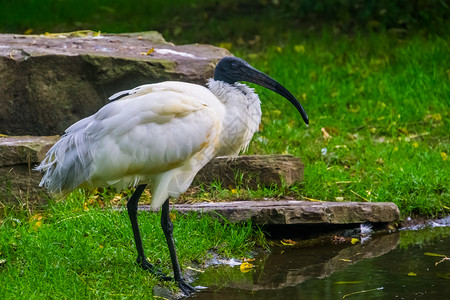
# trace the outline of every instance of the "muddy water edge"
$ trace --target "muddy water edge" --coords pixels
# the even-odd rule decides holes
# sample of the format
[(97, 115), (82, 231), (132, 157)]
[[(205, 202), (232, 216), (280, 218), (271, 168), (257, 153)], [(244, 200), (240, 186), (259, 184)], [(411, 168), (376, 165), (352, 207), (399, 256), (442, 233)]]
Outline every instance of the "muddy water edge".
[(450, 217), (440, 220), (408, 223), (405, 227), (395, 231), (392, 227), (362, 227), (355, 225), (330, 231), (326, 234), (319, 234), (307, 227), (291, 227), (288, 231), (272, 230), (270, 251), (261, 251), (254, 255), (253, 268), (243, 269), (239, 266), (219, 265), (211, 266), (198, 276), (193, 285), (209, 287), (196, 293), (190, 298), (195, 299), (231, 300), (236, 299), (421, 299), (450, 299), (450, 255)]

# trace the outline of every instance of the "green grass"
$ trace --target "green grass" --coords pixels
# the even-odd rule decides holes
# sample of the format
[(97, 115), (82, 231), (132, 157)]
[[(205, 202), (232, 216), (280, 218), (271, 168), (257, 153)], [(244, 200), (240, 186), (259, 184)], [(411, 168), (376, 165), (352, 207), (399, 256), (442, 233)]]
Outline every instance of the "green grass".
[[(160, 280), (148, 272), (141, 269), (134, 263), (137, 256), (127, 213), (125, 209), (116, 210), (116, 207), (92, 197), (86, 197), (85, 193), (75, 192), (66, 201), (51, 204), (44, 211), (36, 211), (31, 214), (26, 211), (9, 211), (3, 213), (0, 224), (0, 293), (3, 299), (41, 299), (50, 296), (54, 298), (81, 298), (142, 297), (151, 298), (155, 284), (162, 284)], [(202, 262), (210, 256), (209, 250), (223, 256), (243, 257), (254, 247), (254, 238), (260, 235), (252, 227), (250, 223), (234, 225), (227, 223), (223, 224), (206, 216), (189, 215), (183, 216), (175, 214), (174, 227), (174, 235), (181, 265), (185, 268), (195, 262)], [(171, 273), (170, 259), (164, 236), (160, 227), (160, 214), (142, 212), (138, 215), (146, 254), (152, 263), (161, 260), (158, 267), (167, 273)], [(165, 283), (170, 289), (175, 289), (175, 283)], [(88, 205), (85, 201), (93, 203)]]
[[(310, 126), (306, 129), (299, 115), (287, 101), (259, 87), (255, 87), (262, 100), (263, 118), (263, 129), (255, 135), (249, 149), (250, 154), (288, 153), (302, 158), (305, 164), (305, 182), (292, 188), (294, 193), (316, 199), (334, 201), (340, 199), (355, 201), (393, 201), (399, 206), (403, 215), (416, 214), (435, 216), (440, 213), (448, 213), (450, 205), (450, 161), (445, 158), (449, 155), (450, 73), (450, 56), (448, 40), (437, 36), (424, 36), (418, 35), (402, 39), (388, 33), (348, 36), (336, 35), (325, 32), (320, 36), (300, 37), (293, 36), (283, 45), (270, 45), (261, 52), (252, 53), (236, 50), (237, 54), (249, 60), (258, 68), (269, 74), (291, 90), (304, 106), (310, 118)], [(324, 138), (322, 128), (332, 137)]]
[[(262, 102), (262, 130), (255, 135), (249, 149), (248, 154), (264, 154), (283, 153), (301, 157), (306, 166), (304, 182), (288, 187), (261, 188), (256, 191), (250, 191), (240, 186), (238, 179), (235, 187), (225, 187), (215, 184), (198, 196), (201, 200), (205, 195), (220, 199), (243, 199), (286, 196), (303, 197), (328, 201), (390, 201), (398, 204), (403, 217), (410, 215), (420, 215), (430, 217), (446, 214), (450, 211), (450, 174), (449, 159), (450, 137), (448, 133), (450, 110), (450, 56), (448, 39), (433, 35), (425, 36), (420, 34), (404, 38), (388, 33), (345, 35), (323, 32), (317, 36), (301, 35), (289, 35), (284, 44), (269, 44), (259, 51), (232, 45), (236, 54), (251, 62), (254, 66), (275, 78), (290, 90), (302, 103), (310, 118), (310, 126), (306, 128), (298, 113), (287, 100), (255, 85)], [(325, 138), (322, 130), (327, 132), (332, 138)]]
[(171, 41), (197, 43), (229, 42), (233, 40), (240, 40), (242, 44), (249, 40), (266, 39), (272, 41), (284, 41), (291, 32), (315, 32), (323, 28), (331, 28), (338, 32), (356, 32), (362, 30), (374, 30), (391, 29), (397, 32), (420, 31), (448, 34), (447, 30), (450, 11), (448, 4), (440, 0), (417, 1), (412, 5), (406, 1), (395, 1), (383, 0), (362, 2), (358, 0), (349, 0), (345, 1), (327, 0), (319, 2), (313, 0), (299, 1), (261, 1), (239, 0), (218, 1), (208, 0), (156, 0), (152, 1), (128, 0), (90, 0), (23, 0), (19, 1), (3, 1), (0, 13), (0, 32), (27, 33), (63, 32), (89, 28), (96, 31), (111, 32), (127, 32), (151, 30), (158, 30)]

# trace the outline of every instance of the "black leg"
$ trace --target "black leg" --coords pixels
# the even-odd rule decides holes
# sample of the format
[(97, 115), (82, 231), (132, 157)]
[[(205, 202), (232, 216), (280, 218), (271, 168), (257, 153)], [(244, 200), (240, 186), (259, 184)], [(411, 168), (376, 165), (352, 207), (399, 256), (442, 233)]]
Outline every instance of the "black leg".
[(172, 278), (165, 275), (152, 264), (148, 262), (145, 256), (144, 252), (137, 218), (137, 214), (138, 202), (140, 197), (146, 186), (146, 184), (138, 186), (133, 194), (130, 198), (127, 203), (127, 207), (128, 213), (131, 223), (135, 241), (136, 247), (138, 253), (137, 262), (142, 268), (149, 271), (165, 280), (171, 280)]
[(170, 219), (169, 212), (169, 200), (167, 199), (162, 206), (161, 221), (161, 225), (166, 238), (170, 254), (173, 267), (174, 278), (177, 283), (179, 287), (186, 295), (189, 295), (196, 290), (192, 286), (185, 282), (184, 278), (183, 278), (178, 260), (174, 242), (173, 235), (173, 225)]

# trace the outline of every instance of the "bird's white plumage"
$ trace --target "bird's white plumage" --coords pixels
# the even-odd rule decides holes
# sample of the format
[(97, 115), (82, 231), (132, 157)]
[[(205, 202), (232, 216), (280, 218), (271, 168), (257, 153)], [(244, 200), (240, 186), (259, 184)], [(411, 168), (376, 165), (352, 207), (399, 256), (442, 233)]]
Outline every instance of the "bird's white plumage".
[(170, 220), (168, 196), (177, 197), (188, 188), (197, 172), (214, 157), (220, 155), (235, 155), (247, 147), (253, 135), (258, 129), (261, 118), (260, 100), (250, 87), (237, 82), (242, 81), (251, 82), (274, 91), (284, 97), (294, 105), (308, 124), (309, 119), (302, 106), (286, 88), (265, 74), (257, 70), (241, 59), (233, 57), (223, 57), (214, 69), (214, 79), (210, 79), (207, 84), (208, 88), (181, 82), (166, 82), (140, 86), (135, 89), (119, 92), (109, 98), (112, 102), (102, 108), (95, 114), (72, 125), (61, 138), (49, 151), (46, 158), (36, 169), (46, 171), (40, 184), (53, 192), (66, 193), (78, 187), (93, 186), (114, 186), (119, 189), (137, 186), (136, 190), (126, 203), (138, 254), (137, 263), (143, 268), (157, 275), (163, 275), (146, 258), (143, 248), (137, 217), (138, 201), (148, 183), (152, 188), (152, 208), (162, 207), (161, 224), (168, 246), (173, 267), (174, 279), (184, 294), (188, 295), (196, 290), (183, 279), (177, 257), (173, 235), (173, 225)]
[(197, 172), (216, 155), (236, 155), (248, 145), (260, 122), (261, 114), (259, 99), (252, 89), (240, 83), (231, 84), (210, 80), (208, 84), (209, 89), (198, 85), (172, 81), (141, 86), (131, 90), (118, 93), (110, 98), (123, 97), (106, 105), (95, 114), (79, 121), (67, 129), (65, 134), (50, 150), (38, 169), (46, 171), (41, 183), (53, 192), (69, 192), (77, 187), (94, 186), (113, 186), (120, 190), (140, 184), (149, 183), (153, 187), (152, 204), (154, 208), (159, 208), (168, 196), (177, 197), (188, 188)]
[(261, 110), (259, 97), (255, 94), (253, 89), (244, 84), (236, 83), (232, 85), (220, 81), (210, 80), (207, 85), (211, 91), (225, 107), (226, 112), (222, 119), (223, 128), (220, 134), (220, 147), (218, 155), (237, 155), (241, 150), (245, 150), (248, 146), (254, 133), (258, 130), (261, 119)]

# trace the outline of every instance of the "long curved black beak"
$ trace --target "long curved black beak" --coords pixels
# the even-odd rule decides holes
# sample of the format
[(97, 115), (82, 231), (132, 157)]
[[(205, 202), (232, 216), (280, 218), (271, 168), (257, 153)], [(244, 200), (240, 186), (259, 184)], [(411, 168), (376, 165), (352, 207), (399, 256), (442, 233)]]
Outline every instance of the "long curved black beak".
[(305, 123), (305, 124), (309, 124), (309, 119), (303, 107), (299, 102), (286, 88), (276, 81), (269, 76), (258, 70), (253, 68), (253, 70), (249, 70), (246, 81), (254, 83), (271, 90), (279, 94), (285, 98), (294, 105), (301, 115)]
[(220, 61), (215, 70), (214, 79), (224, 81), (232, 84), (237, 81), (247, 81), (261, 86), (271, 90), (281, 95), (294, 105), (301, 115), (306, 125), (309, 124), (309, 119), (304, 109), (297, 99), (283, 86), (269, 76), (251, 66), (242, 59), (234, 57), (226, 57)]

